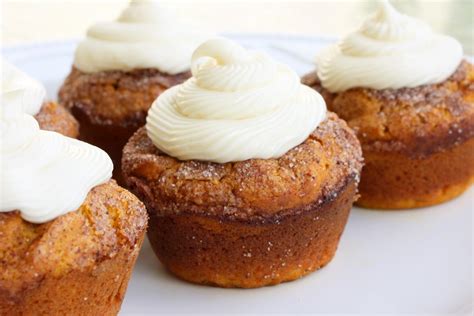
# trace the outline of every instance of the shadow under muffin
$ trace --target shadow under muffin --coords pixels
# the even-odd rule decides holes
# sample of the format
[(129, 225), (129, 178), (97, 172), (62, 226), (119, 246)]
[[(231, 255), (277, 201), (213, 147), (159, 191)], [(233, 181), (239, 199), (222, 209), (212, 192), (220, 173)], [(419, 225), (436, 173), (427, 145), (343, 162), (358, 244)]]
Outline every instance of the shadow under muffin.
[(144, 128), (139, 129), (124, 148), (122, 166), (125, 179), (132, 191), (144, 201), (150, 217), (148, 236), (155, 253), (168, 270), (179, 277), (190, 282), (228, 287), (254, 288), (294, 280), (326, 265), (334, 255), (354, 200), (362, 163), (360, 146), (353, 132), (335, 114), (330, 114), (304, 142), (277, 159), (257, 159), (223, 164), (197, 161), (180, 161), (161, 152), (153, 145)]
[(23, 220), (18, 212), (0, 213), (0, 315), (116, 315), (120, 308), (134, 264), (143, 241), (147, 220), (146, 212), (142, 203), (132, 194), (120, 187), (113, 180), (92, 189), (79, 209), (68, 213), (44, 224), (33, 224)]
[(356, 133), (361, 143), (365, 162), (359, 187), (361, 198), (355, 203), (361, 206), (371, 208), (392, 209), (421, 207), (441, 203), (457, 196), (466, 190), (474, 181), (474, 66), (467, 61), (463, 61), (452, 76), (443, 82), (411, 88), (377, 90), (365, 88), (355, 88), (339, 93), (331, 93), (322, 86), (315, 71), (303, 77), (302, 82), (320, 92), (324, 98), (329, 110), (336, 112)]
[(144, 125), (147, 112), (153, 101), (165, 90), (175, 85), (183, 82), (190, 77), (190, 72), (185, 72), (174, 75), (167, 74), (155, 69), (139, 69), (128, 71), (105, 71), (93, 73), (85, 73), (73, 67), (70, 73), (61, 87), (58, 96), (59, 102), (72, 112), (80, 124), (80, 139), (103, 149), (109, 154), (114, 164), (114, 177), (119, 184), (123, 184), (120, 168), (123, 147), (136, 130)]

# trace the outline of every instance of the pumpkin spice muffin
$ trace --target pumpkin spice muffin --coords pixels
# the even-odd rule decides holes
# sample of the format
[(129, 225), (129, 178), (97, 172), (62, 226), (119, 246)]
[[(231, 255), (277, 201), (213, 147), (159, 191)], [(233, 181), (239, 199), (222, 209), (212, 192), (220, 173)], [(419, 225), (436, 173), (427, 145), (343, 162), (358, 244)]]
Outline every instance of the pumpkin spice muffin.
[(35, 224), (22, 219), (18, 211), (0, 213), (0, 303), (0, 315), (117, 315), (126, 291), (129, 279), (144, 237), (146, 222), (146, 212), (144, 207), (132, 194), (118, 186), (112, 180), (92, 189), (82, 204), (77, 210), (42, 224)]
[[(2, 103), (0, 107), (1, 144), (0, 211), (0, 315), (116, 315), (120, 308), (131, 272), (144, 237), (147, 220), (145, 207), (134, 195), (118, 186), (111, 178), (112, 162), (105, 152), (93, 146), (51, 131), (40, 130), (38, 122), (24, 110), (29, 106), (36, 108), (41, 106), (42, 96), (35, 87), (26, 87), (10, 90), (6, 84), (2, 88)], [(56, 130), (67, 129), (63, 125), (51, 124)], [(43, 118), (47, 116), (43, 111)]]
[(123, 11), (117, 21), (101, 23), (92, 26), (87, 33), (87, 38), (78, 45), (72, 69), (59, 91), (59, 102), (69, 109), (80, 123), (80, 138), (105, 150), (111, 157), (115, 165), (114, 176), (120, 182), (120, 163), (123, 146), (133, 133), (144, 124), (147, 111), (157, 96), (167, 89), (186, 80), (190, 76), (189, 62), (192, 52), (208, 36), (181, 22), (167, 9), (157, 5), (155, 1), (135, 0)]
[(324, 266), (333, 258), (355, 196), (362, 162), (360, 146), (353, 132), (336, 115), (326, 112), (324, 101), (317, 93), (302, 85), (293, 71), (260, 53), (246, 51), (235, 43), (222, 39), (207, 41), (197, 49), (193, 56), (193, 77), (181, 85), (168, 90), (155, 101), (148, 115), (146, 127), (139, 129), (124, 148), (122, 167), (128, 186), (145, 202), (150, 218), (148, 236), (155, 253), (167, 269), (179, 277), (190, 282), (228, 287), (252, 288), (294, 280)]
[[(312, 87), (323, 95), (330, 110), (334, 111), (354, 129), (361, 143), (365, 162), (359, 188), (361, 197), (356, 203), (363, 207), (387, 209), (404, 209), (438, 204), (453, 198), (465, 191), (474, 182), (474, 66), (466, 61), (462, 61), (462, 49), (456, 41), (449, 37), (433, 34), (424, 24), (409, 17), (400, 15), (386, 1), (377, 13), (363, 24), (359, 32), (349, 36), (337, 47), (331, 47), (320, 55), (318, 71), (309, 74), (302, 79), (303, 83)], [(398, 30), (397, 37), (377, 44), (378, 49), (361, 57), (357, 54), (370, 48), (360, 46), (356, 36), (389, 36), (381, 30)], [(408, 47), (407, 43), (416, 43), (410, 46), (413, 51), (404, 52), (405, 60), (401, 59), (400, 53)], [(434, 56), (440, 50), (444, 55)], [(403, 27), (408, 25), (407, 30), (405, 35)], [(442, 59), (434, 61), (434, 57)]]

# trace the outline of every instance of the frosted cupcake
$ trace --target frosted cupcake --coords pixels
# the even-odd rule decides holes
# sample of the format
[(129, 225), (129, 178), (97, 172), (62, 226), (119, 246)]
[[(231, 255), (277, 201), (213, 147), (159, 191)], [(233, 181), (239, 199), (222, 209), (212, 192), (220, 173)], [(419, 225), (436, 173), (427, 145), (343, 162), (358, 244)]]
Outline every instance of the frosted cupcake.
[(110, 155), (116, 166), (115, 170), (120, 171), (121, 152), (125, 143), (137, 128), (144, 125), (146, 113), (154, 99), (165, 90), (189, 78), (189, 60), (194, 49), (207, 38), (207, 34), (197, 31), (192, 27), (181, 22), (167, 9), (157, 5), (155, 1), (137, 0), (131, 2), (116, 21), (95, 24), (89, 29), (86, 38), (78, 44), (72, 70), (59, 91), (59, 102), (70, 109), (81, 125), (80, 136), (83, 140), (103, 148)]
[(295, 72), (260, 52), (248, 51), (228, 40), (216, 39), (205, 42), (194, 53), (192, 60), (192, 77), (184, 83), (168, 90), (158, 97), (149, 111), (146, 126), (138, 130), (124, 148), (123, 171), (127, 184), (145, 202), (150, 218), (148, 236), (154, 250), (160, 260), (172, 273), (187, 281), (224, 287), (259, 287), (296, 279), (326, 265), (334, 255), (356, 193), (361, 164), (361, 149), (356, 137), (344, 122), (331, 113), (327, 113), (324, 101), (318, 93), (301, 84)]
[(356, 204), (372, 208), (394, 209), (419, 207), (436, 204), (452, 199), (468, 188), (474, 179), (474, 66), (464, 59), (461, 45), (453, 38), (435, 33), (423, 22), (397, 12), (388, 1), (381, 1), (379, 10), (367, 19), (357, 31), (348, 35), (338, 44), (327, 49), (319, 56), (316, 71), (303, 78), (303, 82), (319, 91), (324, 97), (330, 109), (347, 121), (356, 132), (363, 148), (365, 163), (359, 188), (361, 197)]
[(28, 112), (41, 106), (43, 96), (33, 87), (20, 87), (11, 83), (2, 86), (2, 102), (0, 106), (0, 263), (0, 315), (116, 315), (120, 308), (131, 272), (144, 237), (147, 220), (145, 208), (137, 198), (111, 181), (112, 162), (105, 152), (96, 147), (55, 132), (40, 130), (38, 123)]
[[(44, 101), (46, 92), (43, 86), (37, 81), (15, 67), (2, 58), (2, 97), (1, 104), (5, 104), (9, 103), (11, 98), (16, 98), (19, 92), (23, 94), (24, 111), (28, 114), (34, 116), (39, 123), (40, 128), (44, 130), (54, 131), (73, 138), (77, 138), (79, 130), (78, 124), (74, 117), (63, 107), (52, 101)], [(41, 100), (37, 103), (35, 100)]]

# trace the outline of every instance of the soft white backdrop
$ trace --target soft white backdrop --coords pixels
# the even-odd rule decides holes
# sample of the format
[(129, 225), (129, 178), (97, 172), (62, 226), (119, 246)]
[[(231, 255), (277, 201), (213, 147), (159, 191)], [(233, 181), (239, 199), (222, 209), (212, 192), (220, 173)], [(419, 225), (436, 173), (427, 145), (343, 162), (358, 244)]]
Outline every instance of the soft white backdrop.
[[(275, 0), (271, 1), (249, 0), (162, 0), (162, 4), (175, 8), (180, 15), (216, 32), (267, 32), (308, 34), (315, 35), (340, 36), (358, 25), (363, 17), (375, 8), (376, 0), (322, 0), (303, 1)], [(82, 37), (88, 26), (97, 21), (114, 19), (123, 7), (127, 4), (128, 0), (26, 0), (2, 0), (1, 26), (4, 45), (23, 42), (53, 40)], [(422, 18), (438, 30), (456, 37), (463, 43), (467, 53), (473, 54), (474, 30), (473, 0), (392, 0), (393, 4), (403, 12)]]

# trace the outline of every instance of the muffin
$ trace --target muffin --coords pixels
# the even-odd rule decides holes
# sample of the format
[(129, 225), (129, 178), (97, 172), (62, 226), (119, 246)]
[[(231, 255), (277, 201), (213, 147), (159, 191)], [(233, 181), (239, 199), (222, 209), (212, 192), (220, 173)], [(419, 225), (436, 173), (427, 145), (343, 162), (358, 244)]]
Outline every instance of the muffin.
[(351, 129), (333, 113), (327, 113), (324, 101), (318, 93), (299, 83), (299, 79), (293, 71), (262, 53), (247, 51), (229, 40), (215, 39), (204, 43), (194, 52), (192, 62), (193, 77), (181, 85), (172, 88), (158, 97), (149, 111), (146, 125), (135, 133), (124, 148), (122, 165), (124, 177), (131, 190), (145, 203), (150, 219), (148, 237), (157, 256), (167, 269), (180, 278), (194, 283), (228, 287), (254, 288), (294, 280), (324, 266), (333, 258), (356, 193), (362, 163), (360, 144)]
[(111, 157), (115, 166), (114, 178), (120, 181), (120, 163), (123, 146), (133, 133), (144, 124), (147, 111), (157, 96), (167, 89), (186, 80), (190, 76), (189, 67), (189, 60), (194, 49), (206, 39), (207, 35), (180, 21), (167, 9), (158, 5), (155, 1), (136, 0), (131, 2), (116, 21), (96, 24), (89, 28), (86, 38), (77, 46), (73, 67), (59, 91), (58, 99), (60, 103), (70, 110), (80, 123), (80, 139), (104, 149)]
[(78, 138), (79, 134), (79, 125), (77, 121), (69, 111), (64, 108), (64, 107), (53, 101), (45, 101), (42, 105), (38, 113), (34, 114), (34, 118), (38, 121), (40, 129), (50, 131), (57, 132), (66, 136), (73, 138)]
[(118, 186), (111, 178), (112, 162), (105, 152), (93, 146), (55, 132), (40, 130), (38, 123), (30, 114), (24, 113), (29, 101), (39, 108), (42, 101), (41, 94), (33, 94), (23, 89), (9, 90), (2, 84), (2, 103), (0, 107), (1, 174), (0, 197), (0, 315), (116, 315), (120, 308), (131, 272), (144, 237), (147, 220), (145, 207), (134, 195)]
[(24, 105), (24, 111), (29, 114), (34, 116), (38, 122), (41, 129), (57, 132), (73, 138), (77, 138), (79, 130), (78, 124), (74, 117), (63, 107), (52, 101), (42, 102), (34, 102), (35, 99), (44, 100), (46, 93), (44, 87), (37, 81), (30, 77), (2, 58), (2, 104), (9, 102), (8, 98), (9, 94), (6, 92), (23, 91)]
[(342, 42), (323, 51), (318, 59), (317, 71), (305, 76), (302, 81), (322, 94), (330, 110), (334, 111), (354, 129), (361, 143), (365, 161), (359, 188), (361, 196), (357, 203), (361, 207), (384, 209), (405, 209), (433, 205), (452, 199), (466, 190), (474, 182), (474, 69), (472, 64), (463, 59), (462, 48), (457, 41), (449, 37), (433, 33), (428, 26), (417, 20), (399, 13), (387, 2), (382, 2), (379, 11), (365, 21), (360, 29), (346, 37)]

